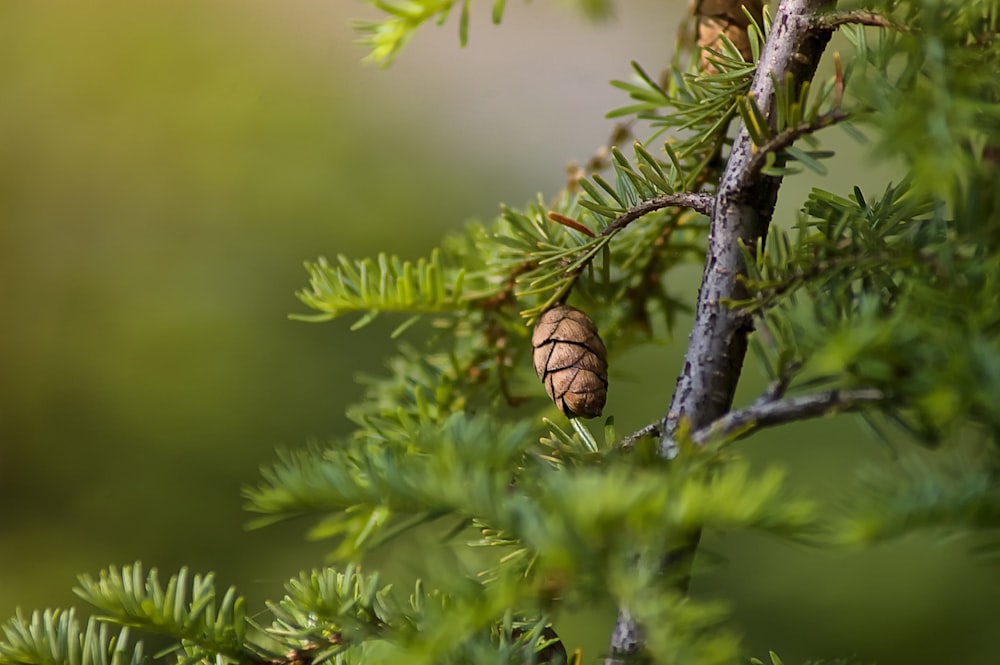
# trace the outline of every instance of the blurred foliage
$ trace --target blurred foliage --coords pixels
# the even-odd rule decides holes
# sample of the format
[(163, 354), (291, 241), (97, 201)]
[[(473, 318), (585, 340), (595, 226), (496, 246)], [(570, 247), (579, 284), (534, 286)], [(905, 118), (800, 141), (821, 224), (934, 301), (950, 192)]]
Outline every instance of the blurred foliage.
[[(375, 367), (382, 337), (304, 326), (285, 317), (302, 308), (292, 294), (302, 283), (302, 261), (319, 250), (370, 252), (375, 241), (401, 252), (420, 252), (429, 231), (466, 214), (476, 201), (476, 187), (459, 188), (443, 202), (432, 195), (434, 149), (419, 138), (420, 106), (390, 127), (380, 124), (375, 145), (371, 97), (352, 99), (357, 71), (302, 57), (253, 14), (235, 15), (224, 4), (187, 1), (143, 6), (112, 0), (97, 7), (65, 3), (7, 2), (0, 5), (0, 300), (0, 499), (4, 508), (0, 529), (0, 605), (10, 614), (15, 603), (31, 606), (65, 602), (68, 583), (79, 571), (138, 557), (164, 564), (219, 568), (257, 580), (264, 558), (315, 559), (244, 532), (238, 491), (278, 442), (344, 429), (343, 406), (359, 392), (350, 379), (357, 370)], [(259, 543), (261, 560), (232, 564), (249, 542)], [(465, 165), (469, 179), (487, 180), (487, 173)], [(395, 196), (384, 196), (384, 182), (393, 182)], [(361, 53), (345, 52), (352, 67)]]
[[(467, 46), (468, 40), (472, 0), (365, 0), (383, 14), (381, 20), (357, 21), (354, 26), (363, 36), (361, 43), (370, 50), (367, 58), (384, 66), (390, 64), (398, 53), (412, 38), (419, 27), (431, 21), (439, 25), (445, 23), (454, 12), (459, 15), (458, 22), (459, 42), (462, 47)], [(594, 18), (602, 18), (611, 14), (611, 3), (607, 0), (563, 0), (568, 4), (575, 5), (586, 14)], [(508, 0), (491, 0), (491, 21), (498, 25), (502, 20)]]

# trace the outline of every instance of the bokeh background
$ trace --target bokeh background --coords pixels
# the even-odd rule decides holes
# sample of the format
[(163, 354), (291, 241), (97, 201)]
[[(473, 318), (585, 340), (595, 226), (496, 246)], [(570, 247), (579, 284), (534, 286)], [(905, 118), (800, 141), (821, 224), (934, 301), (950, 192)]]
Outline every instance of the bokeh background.
[[(185, 564), (239, 586), (254, 606), (280, 595), (282, 580), (323, 561), (324, 545), (304, 541), (300, 524), (247, 532), (239, 493), (276, 448), (346, 433), (343, 408), (361, 395), (353, 376), (378, 371), (390, 344), (379, 327), (351, 334), (345, 321), (318, 325), (290, 322), (286, 314), (304, 311), (292, 294), (306, 283), (301, 261), (323, 254), (367, 255), (382, 250), (414, 258), (430, 249), (444, 231), (560, 188), (567, 161), (586, 159), (612, 129), (603, 114), (624, 101), (605, 81), (628, 76), (631, 58), (655, 70), (668, 61), (687, 3), (628, 0), (607, 23), (591, 24), (558, 3), (510, 3), (504, 26), (491, 26), (484, 6), (473, 12), (470, 46), (460, 51), (454, 23), (425, 29), (389, 70), (364, 64), (349, 20), (373, 16), (363, 3), (332, 0), (172, 0), (168, 2), (5, 0), (0, 9), (0, 612), (74, 604), (75, 575), (139, 559), (166, 572)], [(708, 538), (711, 565), (696, 580), (695, 593), (730, 596), (752, 652), (775, 649), (791, 664), (807, 656), (856, 655), (883, 663), (996, 663), (1000, 649), (997, 623), (1000, 582), (995, 565), (970, 555), (971, 540), (915, 537), (865, 553), (818, 552), (764, 538), (718, 534)], [(871, 440), (850, 417), (798, 425), (747, 441), (746, 452), (762, 464), (779, 460), (804, 492), (833, 497), (862, 458), (891, 464), (891, 451)], [(651, 421), (664, 409), (687, 331), (684, 323), (676, 339), (629, 354), (618, 370), (609, 407), (623, 432)], [(842, 151), (828, 188), (871, 182), (879, 190), (893, 170), (869, 165), (864, 149), (833, 133), (830, 140)], [(594, 608), (559, 628), (594, 663), (604, 647), (613, 608)], [(786, 224), (815, 179), (803, 176), (789, 181), (778, 218)], [(740, 399), (750, 400), (762, 383), (751, 366)]]

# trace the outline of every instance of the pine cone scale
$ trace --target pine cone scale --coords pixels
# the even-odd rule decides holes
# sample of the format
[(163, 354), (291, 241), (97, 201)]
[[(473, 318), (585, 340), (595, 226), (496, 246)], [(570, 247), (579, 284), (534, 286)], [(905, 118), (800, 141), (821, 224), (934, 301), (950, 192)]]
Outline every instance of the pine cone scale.
[(568, 306), (560, 305), (549, 310), (542, 314), (532, 334), (533, 359), (536, 372), (550, 398), (568, 417), (599, 417), (605, 404), (608, 383), (606, 349), (594, 323), (586, 313)]

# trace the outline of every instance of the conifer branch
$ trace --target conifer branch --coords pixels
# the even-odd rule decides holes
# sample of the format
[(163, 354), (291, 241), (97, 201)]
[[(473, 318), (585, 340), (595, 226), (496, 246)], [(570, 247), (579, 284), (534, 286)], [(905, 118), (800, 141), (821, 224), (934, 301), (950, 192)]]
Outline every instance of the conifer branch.
[(234, 663), (247, 664), (253, 660), (247, 649), (246, 633), (247, 629), (245, 601), (232, 586), (228, 589), (222, 599), (218, 601), (213, 574), (190, 576), (187, 568), (183, 568), (163, 586), (155, 568), (146, 573), (140, 562), (120, 568), (111, 565), (96, 578), (89, 575), (80, 576), (76, 594), (105, 613), (107, 620), (123, 625), (163, 634), (184, 642), (190, 651), (213, 658), (217, 656)]
[(886, 395), (880, 390), (872, 388), (833, 390), (796, 396), (778, 400), (762, 400), (744, 409), (735, 410), (716, 420), (710, 425), (695, 432), (691, 440), (699, 446), (719, 438), (733, 435), (742, 438), (760, 429), (802, 420), (820, 417), (840, 412), (855, 411), (886, 400)]
[(839, 108), (835, 108), (813, 119), (785, 129), (772, 137), (763, 144), (759, 146), (747, 166), (748, 172), (752, 174), (759, 173), (766, 163), (769, 155), (777, 153), (791, 146), (800, 138), (814, 133), (848, 119), (850, 115)]
[(631, 448), (640, 440), (644, 438), (651, 437), (659, 438), (661, 433), (661, 423), (657, 422), (648, 424), (621, 439), (617, 444), (620, 448), (625, 449)]
[[(731, 411), (710, 424), (694, 432), (690, 437), (691, 442), (700, 446), (712, 441), (731, 436), (744, 438), (760, 429), (838, 413), (856, 411), (885, 401), (887, 397), (882, 391), (874, 388), (833, 390), (790, 397), (785, 399), (775, 399), (768, 393), (749, 407)], [(661, 433), (660, 423), (652, 423), (623, 438), (618, 445), (626, 449), (634, 446), (637, 441), (646, 437), (659, 437)]]
[[(747, 337), (753, 322), (744, 314), (729, 310), (721, 302), (741, 295), (744, 289), (738, 276), (746, 271), (739, 246), (754, 247), (765, 236), (775, 205), (782, 178), (754, 173), (748, 170), (754, 159), (754, 144), (746, 128), (741, 126), (719, 186), (711, 222), (710, 243), (685, 364), (664, 423), (660, 455), (670, 456), (669, 438), (683, 417), (697, 429), (715, 420), (729, 410), (747, 347)], [(768, 117), (774, 104), (776, 82), (785, 80), (790, 73), (796, 81), (811, 81), (830, 34), (817, 35), (812, 28), (812, 17), (830, 2), (823, 0), (785, 0), (779, 4), (750, 93), (764, 117)]]
[[(722, 302), (741, 297), (745, 290), (738, 277), (746, 271), (740, 247), (756, 247), (765, 236), (777, 199), (782, 178), (749, 171), (756, 147), (746, 127), (741, 125), (719, 185), (712, 214), (708, 249), (693, 327), (682, 372), (660, 430), (659, 455), (670, 460), (677, 455), (674, 433), (683, 420), (697, 430), (706, 427), (729, 411), (746, 352), (753, 320), (745, 314), (728, 309)], [(797, 81), (811, 81), (831, 33), (814, 30), (814, 18), (822, 10), (834, 4), (831, 0), (782, 0), (778, 7), (748, 94), (753, 99), (764, 118), (770, 118), (775, 104), (776, 85), (790, 76)], [(607, 665), (622, 663), (629, 656), (639, 653), (646, 645), (641, 627), (626, 608), (621, 608), (612, 636)], [(667, 557), (689, 567), (692, 556)], [(675, 572), (675, 579), (686, 579), (684, 571)], [(698, 546), (696, 535), (691, 542), (690, 550)]]
[(660, 195), (631, 207), (601, 231), (600, 236), (606, 236), (611, 235), (624, 228), (634, 221), (649, 213), (665, 208), (676, 207), (689, 208), (710, 217), (714, 208), (714, 197), (708, 194), (700, 193), (677, 193)]
[(49, 665), (77, 664), (92, 665), (152, 665), (153, 659), (143, 653), (142, 643), (132, 643), (128, 627), (123, 627), (115, 634), (109, 624), (91, 616), (82, 629), (75, 609), (66, 610), (53, 610), (35, 611), (29, 616), (18, 610), (16, 616), (0, 627), (0, 663), (7, 665), (38, 665), (43, 663)]
[(814, 29), (831, 32), (844, 25), (860, 25), (896, 29), (905, 29), (905, 27), (896, 25), (883, 15), (870, 10), (850, 10), (852, 11), (837, 12), (816, 16), (812, 22)]

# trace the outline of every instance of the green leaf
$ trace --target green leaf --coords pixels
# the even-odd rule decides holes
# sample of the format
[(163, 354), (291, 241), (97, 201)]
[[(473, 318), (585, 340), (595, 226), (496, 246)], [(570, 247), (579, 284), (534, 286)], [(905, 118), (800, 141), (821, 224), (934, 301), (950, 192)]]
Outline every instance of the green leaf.
[(496, 25), (501, 23), (506, 3), (506, 0), (494, 0), (492, 11), (492, 22)]
[(470, 11), (471, 0), (463, 0), (460, 17), (459, 28), (459, 36), (460, 46), (464, 48), (468, 42), (469, 15)]

